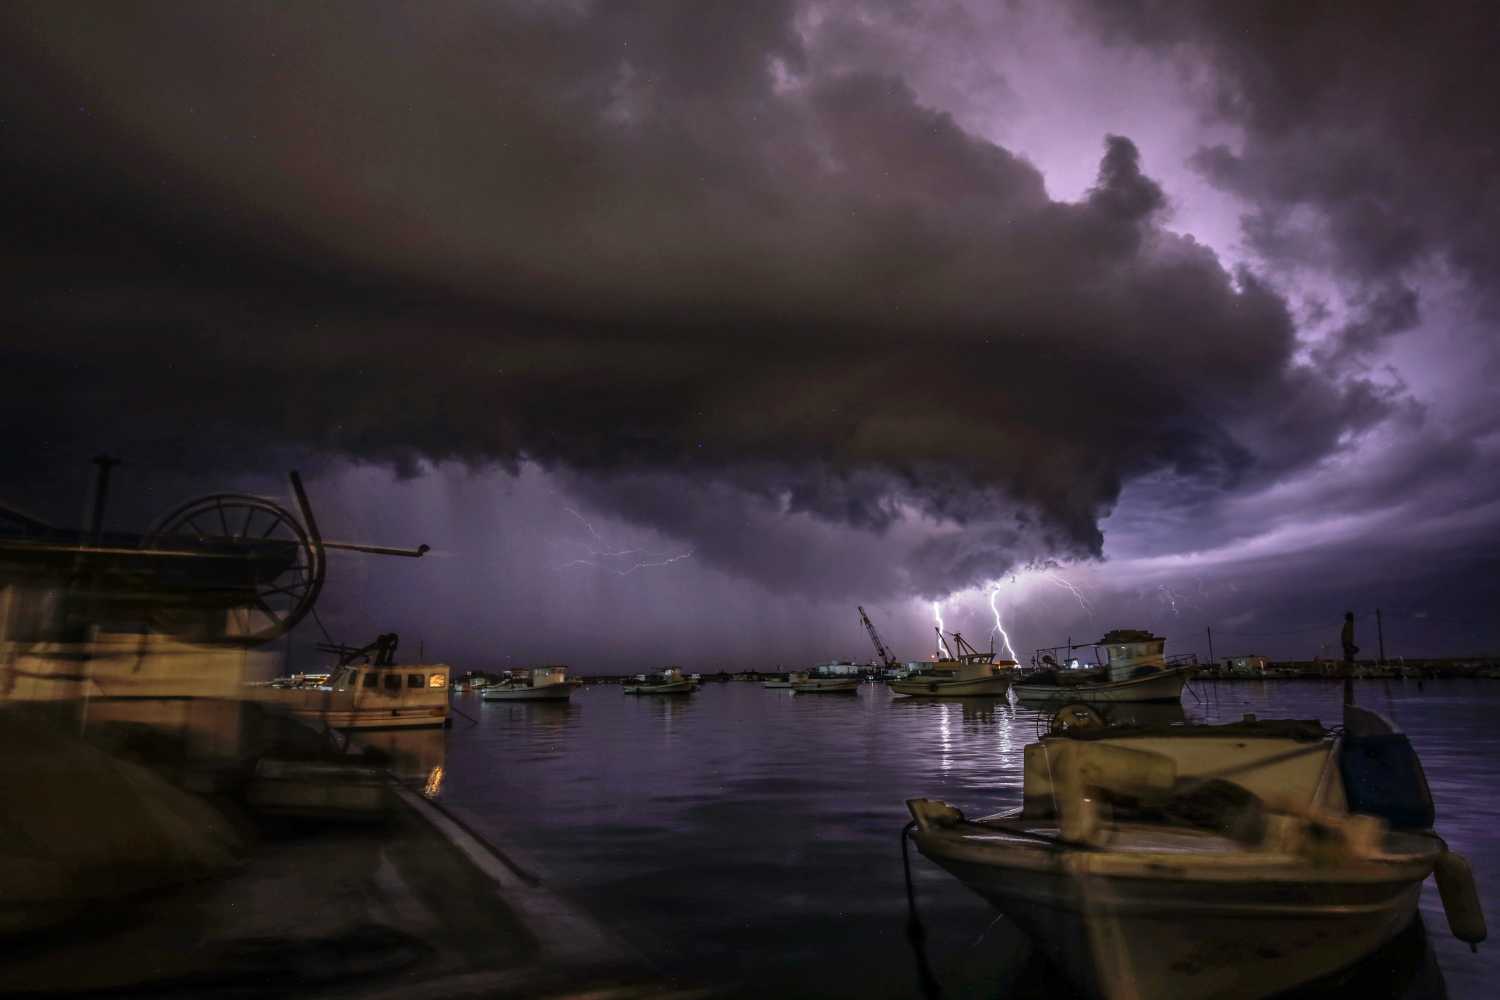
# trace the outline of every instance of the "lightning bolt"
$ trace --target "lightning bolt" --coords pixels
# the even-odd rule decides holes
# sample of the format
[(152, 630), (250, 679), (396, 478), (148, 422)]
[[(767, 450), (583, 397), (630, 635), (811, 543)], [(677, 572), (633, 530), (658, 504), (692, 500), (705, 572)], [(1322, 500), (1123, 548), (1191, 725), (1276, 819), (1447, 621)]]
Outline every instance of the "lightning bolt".
[(943, 638), (945, 626), (941, 613), (941, 602), (935, 601), (931, 604), (938, 632), (938, 653), (941, 657), (949, 659), (953, 658)]
[(1004, 627), (997, 604), (997, 598), (1000, 592), (1000, 587), (996, 583), (989, 592), (989, 606), (994, 616), (995, 624), (991, 634), (998, 633), (1011, 660), (1019, 659), (1012, 645), (1007, 632)]
[(1049, 581), (1062, 588), (1067, 590), (1075, 597), (1081, 608), (1087, 612), (1092, 619), (1093, 614), (1092, 607), (1082, 592), (1070, 582), (1053, 571), (1044, 575)]
[(1180, 615), (1178, 607), (1175, 593), (1169, 588), (1164, 585), (1159, 585), (1159, 590), (1163, 596), (1168, 602), (1174, 615)]
[[(611, 550), (607, 548), (598, 548), (573, 538), (572, 542), (583, 546), (592, 558), (586, 559), (575, 559), (561, 565), (559, 570), (577, 566), (586, 566), (604, 570), (618, 576), (627, 576), (641, 569), (665, 566), (692, 557), (692, 551), (661, 559), (646, 558), (624, 568), (604, 564), (600, 559), (615, 559), (644, 553), (642, 549), (627, 549)], [(569, 505), (562, 508), (577, 519), (584, 527), (594, 541), (607, 546), (605, 539), (583, 515)]]
[[(595, 549), (584, 542), (573, 540), (575, 544), (582, 545), (589, 550), (591, 555), (598, 557), (616, 557), (637, 554), (642, 550), (636, 549), (628, 549), (613, 551)], [(575, 517), (585, 528), (593, 539), (601, 544), (606, 544), (603, 538), (589, 521), (575, 509), (565, 505), (564, 510)]]
[[(640, 569), (665, 566), (692, 557), (693, 553), (690, 551), (660, 560), (638, 562), (624, 569), (617, 569), (591, 560), (575, 559), (561, 565), (560, 569), (576, 566), (588, 566), (601, 569), (619, 576), (626, 576)], [(630, 550), (628, 554), (635, 552), (640, 550)]]

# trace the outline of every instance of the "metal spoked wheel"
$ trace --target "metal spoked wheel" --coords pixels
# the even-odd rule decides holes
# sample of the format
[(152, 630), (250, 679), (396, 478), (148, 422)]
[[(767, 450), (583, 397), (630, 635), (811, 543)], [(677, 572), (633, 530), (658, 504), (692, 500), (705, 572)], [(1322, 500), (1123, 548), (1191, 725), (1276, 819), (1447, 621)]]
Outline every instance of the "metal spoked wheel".
[(243, 494), (214, 494), (190, 501), (161, 518), (145, 538), (146, 547), (178, 549), (198, 553), (215, 561), (211, 584), (202, 588), (201, 599), (191, 606), (155, 610), (152, 623), (166, 632), (245, 645), (264, 643), (283, 635), (311, 610), (323, 582), (325, 559), (323, 550), (289, 511), (270, 500)]

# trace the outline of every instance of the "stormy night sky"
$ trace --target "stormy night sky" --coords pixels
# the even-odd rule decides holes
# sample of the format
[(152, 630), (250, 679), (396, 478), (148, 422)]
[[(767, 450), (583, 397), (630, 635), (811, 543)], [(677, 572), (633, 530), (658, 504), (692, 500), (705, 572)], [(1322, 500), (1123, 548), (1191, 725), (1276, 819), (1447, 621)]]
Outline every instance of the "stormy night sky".
[(681, 663), (700, 670), (870, 656), (853, 607), (863, 603), (904, 658), (930, 653), (934, 612), (983, 646), (1000, 618), (1017, 653), (1122, 626), (1159, 629), (1175, 652), (1252, 653), (1333, 656), (1343, 610), (1360, 615), (1360, 646), (1374, 653), (1373, 610), (1382, 607), (1391, 656), (1500, 651), (1500, 341), (1500, 8), (1491, 3), (1136, 3), (326, 3), (303, 5), (6, 3), (0, 10), (0, 231), (5, 287), (0, 495), (58, 522), (77, 523), (98, 451), (121, 455), (109, 523), (137, 529), (188, 495), (231, 488), (281, 493), (287, 468), (303, 469), (326, 536), (436, 549), (420, 562), (337, 556), (319, 612), (337, 639), (362, 642), (390, 629), (461, 670), (564, 661), (583, 673)]

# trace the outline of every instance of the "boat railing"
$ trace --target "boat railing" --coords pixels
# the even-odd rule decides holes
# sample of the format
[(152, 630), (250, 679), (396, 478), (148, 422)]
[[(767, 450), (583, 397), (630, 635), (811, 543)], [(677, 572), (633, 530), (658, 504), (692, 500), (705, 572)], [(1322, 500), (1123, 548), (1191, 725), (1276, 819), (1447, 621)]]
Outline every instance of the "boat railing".
[[(1040, 647), (1035, 650), (1031, 659), (1030, 669), (1079, 669), (1084, 670), (1101, 668), (1106, 665), (1099, 660), (1097, 644), (1085, 642), (1061, 644), (1050, 647)], [(1076, 654), (1086, 650), (1093, 650), (1092, 662), (1080, 662), (1077, 668), (1070, 668), (1072, 661), (1078, 658)]]

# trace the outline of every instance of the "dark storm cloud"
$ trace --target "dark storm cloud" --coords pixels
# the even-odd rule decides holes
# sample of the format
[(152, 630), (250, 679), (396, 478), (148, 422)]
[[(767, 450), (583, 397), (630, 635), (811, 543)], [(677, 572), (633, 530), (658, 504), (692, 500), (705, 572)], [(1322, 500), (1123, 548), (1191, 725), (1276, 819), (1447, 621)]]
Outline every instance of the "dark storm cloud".
[(844, 527), (892, 532), (913, 515), (968, 532), (911, 540), (901, 577), (879, 569), (880, 549), (854, 559), (877, 590), (938, 593), (1046, 556), (1099, 554), (1099, 519), (1130, 479), (1165, 469), (1186, 481), (1225, 487), (1251, 471), (1270, 477), (1316, 460), (1387, 414), (1391, 401), (1366, 380), (1294, 363), (1295, 331), (1283, 299), (1249, 272), (1228, 273), (1208, 248), (1161, 228), (1167, 202), (1128, 138), (1104, 136), (1097, 185), (1078, 203), (1052, 202), (1035, 167), (920, 103), (900, 77), (824, 68), (809, 56), (787, 4), (328, 6), (288, 8), (8, 5), (3, 106), (11, 163), (4, 185), (9, 280), (6, 423), (21, 428), (8, 469), (76, 460), (103, 446), (167, 467), (263, 467), (272, 448), (334, 453), (416, 469), (421, 458), (551, 466), (604, 506), (687, 539), (706, 558), (770, 584), (848, 588)]
[[(1495, 40), (1500, 30), (1500, 9), (1480, 0), (1431, 6), (1407, 2), (1203, 4), (1170, 0), (1141, 0), (1127, 3), (1078, 5), (1114, 37), (1169, 51), (1184, 63), (1212, 67), (1214, 114), (1243, 127), (1246, 136), (1238, 153), (1220, 144), (1202, 149), (1194, 163), (1213, 182), (1247, 197), (1258, 209), (1246, 232), (1270, 258), (1313, 257), (1353, 278), (1376, 283), (1402, 281), (1415, 265), (1435, 259), (1463, 276), (1495, 307), (1494, 276), (1500, 272), (1500, 233), (1492, 223), (1500, 209), (1500, 110), (1492, 95), (1500, 89), (1500, 69)], [(1408, 310), (1398, 296), (1390, 301), (1398, 313)], [(1313, 224), (1297, 208), (1315, 212)]]
[[(1500, 491), (1494, 456), (1500, 417), (1493, 386), (1500, 369), (1500, 227), (1500, 106), (1491, 95), (1500, 90), (1500, 9), (1490, 3), (1201, 3), (1143, 0), (1128, 3), (1074, 4), (1075, 13), (1111, 43), (1172, 60), (1194, 87), (1184, 89), (1210, 123), (1236, 131), (1234, 141), (1205, 143), (1189, 162), (1200, 175), (1247, 206), (1242, 228), (1245, 244), (1280, 288), (1309, 288), (1307, 355), (1324, 376), (1366, 372), (1365, 390), (1333, 403), (1316, 384), (1289, 397), (1278, 438), (1301, 427), (1359, 423), (1361, 411), (1383, 416), (1359, 463), (1325, 463), (1329, 475), (1263, 499), (1234, 497), (1196, 525), (1209, 538), (1217, 521), (1262, 529), (1292, 515), (1377, 517), (1402, 510), (1375, 548), (1392, 547), (1424, 525), (1449, 525), (1461, 540), (1426, 556), (1435, 565), (1460, 562), (1454, 551), (1494, 553), (1493, 508)], [(1330, 452), (1328, 442), (1304, 439), (1306, 460)], [(1353, 559), (1368, 537), (1347, 542), (1340, 559)], [(1338, 306), (1330, 310), (1322, 293), (1331, 292)], [(1257, 449), (1254, 433), (1241, 437)]]

